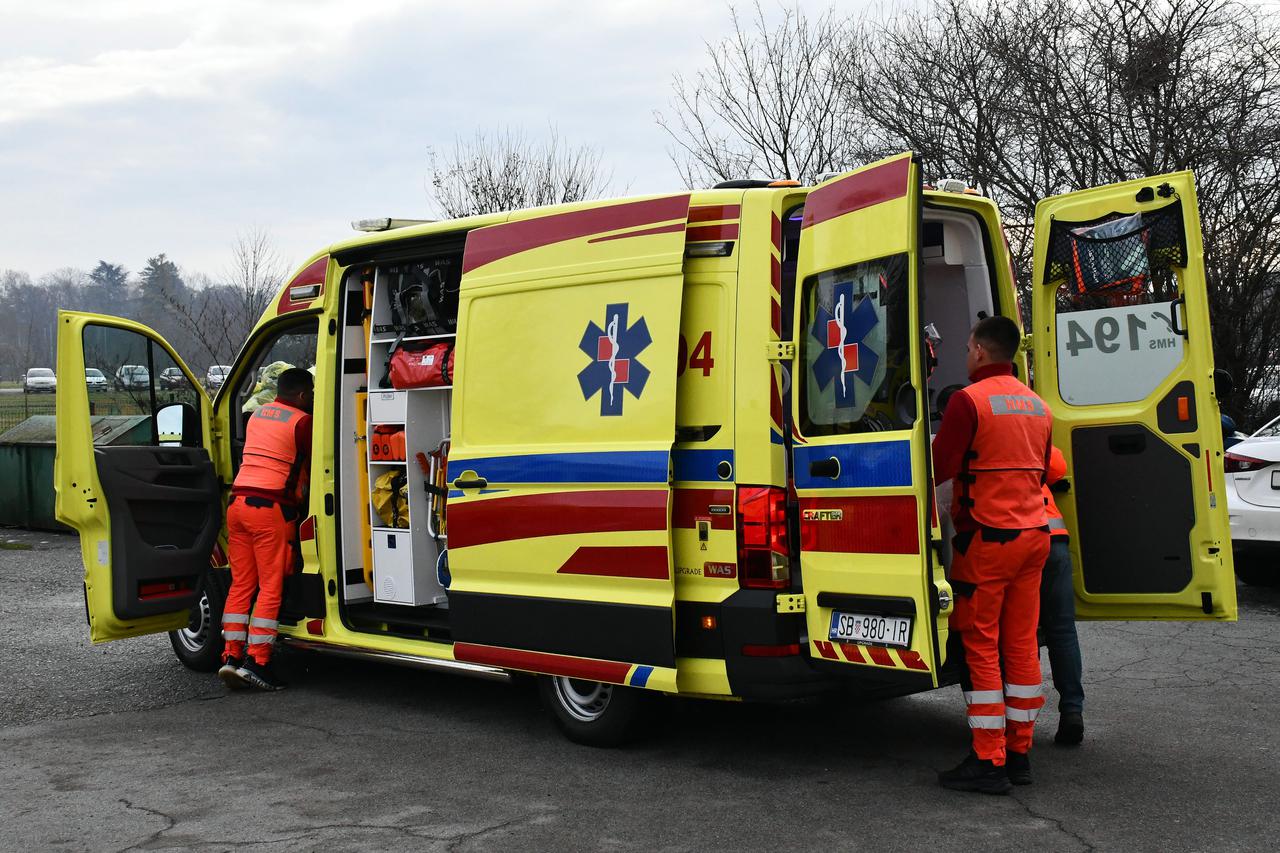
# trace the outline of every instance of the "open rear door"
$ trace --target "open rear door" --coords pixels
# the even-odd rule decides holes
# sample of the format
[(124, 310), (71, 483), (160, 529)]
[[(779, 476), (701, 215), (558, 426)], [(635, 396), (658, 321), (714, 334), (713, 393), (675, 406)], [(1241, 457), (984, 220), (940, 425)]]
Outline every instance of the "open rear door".
[(676, 690), (670, 516), (670, 456), (675, 433), (677, 356), (688, 195), (583, 205), (568, 212), (529, 211), (515, 214), (509, 222), (472, 231), (467, 238), (460, 302), (448, 504), (451, 627), (457, 659), (503, 667), (671, 691)]
[(854, 675), (910, 690), (936, 686), (945, 614), (939, 613), (930, 548), (930, 484), (927, 418), (918, 417), (924, 385), (918, 288), (921, 178), (912, 154), (906, 153), (839, 176), (814, 188), (805, 202), (798, 258), (796, 299), (797, 393), (793, 393), (794, 441), (794, 482), (800, 505), (801, 563), (811, 656)]
[[(79, 533), (85, 570), (85, 593), (92, 641), (99, 642), (171, 630), (186, 626), (223, 519), (218, 484), (207, 446), (211, 411), (209, 399), (185, 365), (159, 336), (143, 325), (119, 318), (64, 311), (58, 314), (58, 395), (56, 420), (55, 515)], [(112, 384), (111, 390), (89, 392), (84, 381), (86, 367), (99, 368)]]
[(1220, 414), (1212, 382), (1213, 360), (1199, 220), (1193, 175), (1185, 172), (1085, 190), (1041, 201), (1035, 212), (1033, 335), (1035, 389), (1054, 410), (1054, 440), (1068, 460), (1067, 490), (1055, 496), (1070, 528), (1076, 575), (1077, 615), (1083, 619), (1235, 619), (1236, 599), (1223, 477)]

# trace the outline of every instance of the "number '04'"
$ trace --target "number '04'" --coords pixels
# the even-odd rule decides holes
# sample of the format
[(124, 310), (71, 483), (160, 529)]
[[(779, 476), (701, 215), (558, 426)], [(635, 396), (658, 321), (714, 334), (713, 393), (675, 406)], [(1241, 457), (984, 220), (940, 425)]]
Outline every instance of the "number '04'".
[(710, 330), (702, 332), (690, 355), (687, 340), (683, 334), (679, 334), (678, 345), (678, 353), (677, 376), (682, 376), (687, 367), (694, 369), (701, 369), (703, 376), (709, 376), (714, 365), (714, 360), (711, 353), (712, 341), (712, 334)]
[[(1101, 353), (1110, 354), (1117, 352), (1120, 348), (1119, 338), (1121, 333), (1120, 322), (1113, 316), (1105, 316), (1098, 319), (1094, 326), (1092, 339), (1077, 320), (1068, 320), (1067, 326), (1068, 338), (1065, 346), (1071, 356), (1076, 356), (1080, 351), (1096, 347)], [(1139, 348), (1138, 331), (1147, 329), (1147, 324), (1136, 314), (1127, 314), (1128, 349), (1136, 352)]]

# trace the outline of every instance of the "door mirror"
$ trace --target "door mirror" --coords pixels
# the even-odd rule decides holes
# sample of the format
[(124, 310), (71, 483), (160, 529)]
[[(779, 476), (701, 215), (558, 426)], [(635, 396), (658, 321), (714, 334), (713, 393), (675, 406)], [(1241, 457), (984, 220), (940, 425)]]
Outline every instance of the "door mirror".
[(174, 403), (159, 409), (155, 417), (156, 429), (159, 446), (177, 446), (194, 447), (200, 444), (201, 432), (198, 413), (193, 406), (187, 403)]

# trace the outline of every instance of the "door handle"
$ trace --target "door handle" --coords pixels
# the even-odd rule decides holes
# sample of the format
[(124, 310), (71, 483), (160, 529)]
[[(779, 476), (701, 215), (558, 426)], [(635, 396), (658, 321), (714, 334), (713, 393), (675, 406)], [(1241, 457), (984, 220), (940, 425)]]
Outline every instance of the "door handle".
[(452, 485), (457, 489), (480, 488), (485, 488), (488, 484), (487, 479), (480, 477), (474, 477), (470, 478), (464, 477), (460, 477), (453, 481)]
[(836, 457), (832, 456), (827, 459), (811, 461), (809, 467), (809, 474), (813, 477), (827, 477), (834, 480), (839, 477), (841, 469), (840, 462)]

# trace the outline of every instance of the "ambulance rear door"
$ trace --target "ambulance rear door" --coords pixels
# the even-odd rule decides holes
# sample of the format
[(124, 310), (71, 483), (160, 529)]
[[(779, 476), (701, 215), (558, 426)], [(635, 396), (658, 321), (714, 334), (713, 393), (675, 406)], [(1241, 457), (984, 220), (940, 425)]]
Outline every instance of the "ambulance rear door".
[[(56, 448), (54, 473), (56, 518), (79, 532), (84, 566), (85, 596), (92, 642), (100, 642), (172, 630), (187, 625), (222, 524), (222, 503), (209, 441), (212, 412), (210, 401), (194, 375), (161, 337), (141, 324), (119, 318), (63, 310), (58, 314)], [(90, 390), (85, 383), (85, 367), (99, 369), (108, 379), (108, 388)]]
[(677, 361), (688, 195), (674, 195), (517, 213), (507, 222), (468, 234), (460, 298), (448, 498), (449, 604), (456, 659), (521, 670), (672, 691), (676, 689), (670, 516), (672, 447), (675, 435)]
[(927, 417), (919, 417), (924, 381), (921, 352), (918, 237), (922, 212), (920, 168), (909, 152), (839, 176), (817, 186), (805, 200), (798, 257), (794, 340), (798, 342), (793, 399), (793, 479), (800, 506), (800, 559), (811, 657), (859, 677), (919, 690), (937, 685), (947, 608), (940, 607), (931, 552), (931, 476), (929, 470)]
[(1085, 619), (1236, 619), (1236, 600), (1223, 471), (1220, 413), (1212, 382), (1213, 358), (1199, 217), (1193, 175), (1182, 172), (1080, 191), (1043, 200), (1036, 206), (1033, 293), (1034, 385), (1054, 413), (1054, 441), (1068, 459), (1068, 475), (1055, 498), (1071, 532), (1078, 617)]

